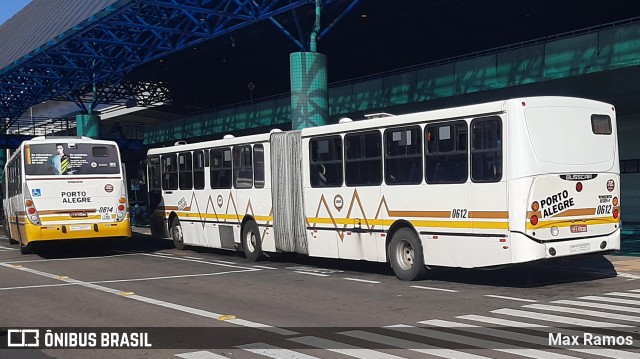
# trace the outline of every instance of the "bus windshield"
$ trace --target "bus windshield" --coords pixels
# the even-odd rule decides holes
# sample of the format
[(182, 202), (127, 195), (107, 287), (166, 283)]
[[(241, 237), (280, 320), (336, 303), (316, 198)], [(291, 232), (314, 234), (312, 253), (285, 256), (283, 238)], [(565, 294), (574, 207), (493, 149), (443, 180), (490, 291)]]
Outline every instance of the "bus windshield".
[(62, 143), (51, 143), (31, 144), (25, 145), (24, 155), (25, 171), (26, 175), (77, 175), (100, 174), (120, 174), (120, 166), (116, 146), (111, 144), (79, 143)]

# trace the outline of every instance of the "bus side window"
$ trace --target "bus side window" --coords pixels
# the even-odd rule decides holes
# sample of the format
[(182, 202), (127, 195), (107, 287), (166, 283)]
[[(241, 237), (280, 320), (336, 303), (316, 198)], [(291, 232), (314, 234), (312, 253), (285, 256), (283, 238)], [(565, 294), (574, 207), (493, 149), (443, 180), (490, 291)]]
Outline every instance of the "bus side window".
[(165, 190), (174, 190), (178, 189), (178, 177), (177, 158), (177, 154), (167, 154), (162, 156), (162, 188)]
[(426, 161), (425, 175), (427, 183), (431, 184), (444, 183), (462, 183), (466, 182), (468, 177), (467, 124), (465, 121), (457, 121), (440, 124), (430, 125), (425, 128), (426, 151), (425, 155)]
[(161, 186), (160, 181), (161, 181), (160, 170), (160, 156), (149, 156), (148, 161), (149, 173), (149, 177), (148, 181), (149, 185), (149, 189), (152, 191), (157, 190), (161, 190)]
[(419, 126), (391, 129), (385, 130), (385, 182), (390, 185), (415, 184), (421, 183), (423, 178), (422, 174), (423, 172), (422, 168), (423, 164), (421, 142), (421, 131)]
[(179, 185), (180, 190), (189, 190), (193, 189), (193, 167), (192, 156), (191, 152), (182, 152), (178, 154)]
[(205, 185), (204, 170), (205, 172), (205, 156), (203, 150), (197, 150), (193, 152), (193, 179), (194, 189), (204, 189)]
[(309, 153), (310, 159), (310, 181), (311, 187), (341, 187), (343, 182), (342, 145), (342, 139), (338, 136), (312, 138), (309, 143), (310, 149)]
[(373, 186), (382, 184), (382, 151), (381, 136), (379, 131), (373, 131), (371, 132), (345, 135), (344, 139), (345, 147), (345, 182), (347, 186)]
[(472, 131), (472, 147), (471, 151), (472, 171), (472, 180), (475, 182), (499, 182), (502, 178), (502, 123), (500, 117), (496, 116), (489, 116), (491, 117), (473, 119), (471, 123)]
[(264, 149), (262, 144), (256, 144), (253, 148), (254, 173), (254, 182), (256, 188), (264, 188), (265, 182), (264, 156)]
[(232, 170), (231, 157), (231, 152), (230, 148), (221, 148), (217, 149), (212, 149), (209, 151), (210, 155), (210, 185), (212, 189), (230, 189), (231, 187)]
[(252, 154), (250, 145), (233, 146), (233, 178), (234, 188), (238, 189), (253, 188), (253, 175)]

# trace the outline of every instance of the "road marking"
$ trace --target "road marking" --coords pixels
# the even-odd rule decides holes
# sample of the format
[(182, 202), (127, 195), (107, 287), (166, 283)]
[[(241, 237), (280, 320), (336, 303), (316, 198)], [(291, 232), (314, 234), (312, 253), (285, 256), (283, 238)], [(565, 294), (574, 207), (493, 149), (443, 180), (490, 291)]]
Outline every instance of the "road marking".
[(116, 257), (140, 255), (136, 253), (131, 253), (129, 254), (120, 254), (104, 256), (77, 257), (71, 258), (60, 258), (48, 259), (26, 260), (12, 261), (2, 262), (7, 264), (26, 263), (48, 262), (59, 261), (71, 261), (76, 260), (99, 259), (107, 259)]
[(226, 261), (214, 259), (209, 259), (212, 261), (218, 262), (220, 263), (236, 265), (238, 263), (230, 261)]
[(251, 267), (241, 266), (233, 264), (228, 264), (234, 262), (209, 261), (190, 259), (183, 257), (175, 257), (177, 256), (170, 257), (147, 253), (140, 253), (140, 254), (153, 257), (160, 258), (175, 260), (179, 260), (192, 262), (212, 265), (223, 266), (235, 268), (249, 269), (249, 270), (253, 269)]
[(510, 344), (460, 335), (438, 331), (438, 330), (414, 327), (405, 325), (395, 325), (387, 327), (391, 329), (406, 333), (448, 341), (454, 343), (461, 343), (475, 347), (483, 348), (516, 355), (535, 358), (574, 359), (579, 359), (575, 357), (533, 349), (527, 349)]
[(224, 356), (212, 353), (208, 351), (196, 351), (198, 352), (194, 352), (179, 354), (174, 355), (178, 357), (186, 359), (230, 359), (226, 356)]
[[(500, 325), (515, 328), (522, 328), (542, 332), (547, 334), (550, 333), (557, 334), (560, 330), (559, 328), (517, 321), (489, 317), (477, 315), (465, 315), (456, 317), (459, 319), (474, 321), (495, 325)], [(584, 331), (579, 331), (562, 328), (561, 332), (566, 335), (571, 335), (581, 337), (584, 335)], [(640, 347), (640, 345), (633, 344), (632, 347)]]
[(640, 322), (640, 317), (627, 315), (596, 311), (559, 306), (539, 304), (524, 305), (523, 307), (527, 308), (543, 310), (566, 313), (578, 314), (582, 315), (619, 320), (636, 322)]
[(255, 268), (271, 270), (277, 270), (278, 268), (266, 266), (256, 265), (255, 265), (251, 267)]
[(577, 298), (579, 299), (599, 301), (601, 301), (614, 303), (623, 304), (636, 305), (640, 305), (640, 301), (631, 300), (627, 299), (613, 298), (597, 296), (585, 296)]
[(238, 346), (236, 347), (259, 355), (260, 355), (276, 359), (319, 359), (319, 358), (309, 355), (281, 348), (264, 343), (259, 342), (256, 343)]
[(557, 300), (550, 303), (557, 304), (562, 304), (593, 308), (600, 309), (604, 309), (622, 311), (627, 312), (640, 313), (640, 308), (631, 307), (599, 303), (585, 302), (569, 300)]
[(481, 359), (486, 357), (464, 352), (432, 346), (427, 344), (407, 340), (398, 338), (381, 335), (358, 330), (350, 331), (338, 333), (344, 335), (385, 345), (397, 347), (425, 354), (451, 359)]
[(11, 250), (19, 250), (16, 248), (6, 247), (4, 246), (0, 246), (0, 249)]
[(627, 325), (604, 322), (594, 321), (562, 316), (553, 315), (535, 312), (524, 311), (506, 308), (496, 310), (490, 312), (494, 313), (527, 318), (544, 321), (548, 321), (572, 325), (602, 328), (633, 328)]
[(206, 260), (203, 258), (198, 257), (197, 257), (186, 256), (182, 258), (185, 258), (189, 259), (202, 260)]
[[(504, 338), (523, 342), (536, 345), (548, 346), (552, 349), (555, 348), (550, 345), (546, 337), (535, 336), (506, 330), (501, 330), (479, 326), (441, 320), (422, 321), (419, 323), (459, 330), (476, 334), (493, 336), (499, 338)], [(627, 352), (620, 350), (596, 348), (592, 349), (570, 348), (563, 349), (595, 355), (603, 356), (615, 359), (636, 359), (640, 358), (640, 354)], [(541, 352), (540, 357), (549, 358), (555, 353)], [(565, 331), (563, 334), (568, 335)], [(557, 348), (563, 348), (559, 346)]]
[(289, 338), (289, 340), (334, 352), (345, 355), (363, 359), (403, 359), (401, 357), (368, 349), (361, 348), (343, 343), (317, 337), (309, 336), (303, 337)]
[(611, 292), (609, 293), (605, 293), (605, 295), (619, 296), (633, 298), (640, 298), (640, 293), (633, 293), (615, 292)]
[(353, 278), (342, 278), (345, 280), (360, 282), (372, 284), (379, 284), (382, 283), (378, 281), (368, 280)]
[(617, 273), (618, 278), (619, 277), (630, 278), (627, 280), (635, 280), (640, 279), (640, 275), (636, 275), (628, 273)]
[(309, 272), (298, 271), (294, 271), (294, 273), (304, 274), (323, 277), (327, 277), (330, 275), (325, 274)]
[(411, 286), (411, 288), (424, 289), (428, 290), (432, 290), (448, 292), (459, 292), (456, 290), (447, 289), (430, 287), (422, 286)]
[[(134, 294), (133, 295), (121, 296), (122, 291), (70, 278), (60, 278), (57, 275), (24, 267), (15, 268), (15, 269), (41, 276), (62, 281), (67, 283), (71, 283), (103, 292), (117, 295), (123, 298), (136, 300), (142, 302), (159, 306), (215, 320), (223, 314), (212, 312), (159, 300)], [(264, 324), (241, 319), (232, 319), (224, 322), (247, 327), (263, 330), (283, 335), (297, 335), (300, 333)], [(13, 268), (10, 264), (0, 263), (1, 266)]]
[(505, 299), (510, 300), (528, 302), (537, 302), (536, 300), (520, 298), (506, 296), (494, 295), (485, 295), (483, 296), (489, 297), (501, 299)]
[[(97, 284), (116, 283), (131, 282), (148, 281), (153, 280), (174, 279), (194, 277), (200, 277), (221, 275), (228, 274), (239, 273), (254, 272), (259, 270), (257, 269), (247, 269), (241, 270), (199, 274), (173, 275), (175, 276), (148, 277), (143, 278), (123, 279), (108, 280), (98, 281), (89, 281), (84, 283)], [(12, 287), (0, 288), (0, 291), (4, 290), (27, 289), (62, 286), (77, 285), (76, 283), (66, 283), (62, 284), (52, 284), (40, 285), (24, 286)]]

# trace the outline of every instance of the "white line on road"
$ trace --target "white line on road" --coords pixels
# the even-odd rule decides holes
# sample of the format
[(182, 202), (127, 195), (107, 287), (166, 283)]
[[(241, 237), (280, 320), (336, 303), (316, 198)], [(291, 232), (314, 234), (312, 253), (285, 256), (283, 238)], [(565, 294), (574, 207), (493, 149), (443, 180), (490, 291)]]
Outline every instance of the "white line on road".
[(622, 304), (635, 305), (640, 305), (640, 301), (638, 301), (627, 299), (613, 298), (597, 296), (585, 296), (577, 298), (579, 299), (590, 300), (607, 302), (614, 303)]
[(315, 347), (338, 353), (345, 355), (363, 359), (403, 359), (401, 357), (368, 349), (361, 348), (343, 343), (338, 342), (322, 338), (310, 336), (306, 336), (304, 337), (290, 338), (289, 340)]
[(422, 286), (411, 286), (411, 288), (424, 289), (428, 290), (432, 290), (448, 292), (459, 292), (456, 290), (447, 289), (430, 287)]
[(195, 351), (197, 352), (192, 352), (180, 354), (177, 354), (174, 356), (179, 357), (185, 359), (228, 359), (228, 357), (212, 353), (208, 351)]
[(294, 273), (304, 274), (323, 277), (327, 277), (330, 275), (324, 274), (309, 272), (298, 271), (294, 271)]
[(483, 296), (489, 297), (501, 299), (505, 299), (510, 300), (528, 302), (538, 302), (535, 300), (520, 298), (506, 296), (494, 295), (485, 295)]
[(368, 280), (353, 278), (343, 278), (344, 280), (360, 282), (372, 284), (379, 284), (382, 283), (378, 281)]
[(640, 322), (640, 317), (614, 313), (605, 312), (589, 310), (561, 306), (547, 305), (541, 304), (524, 305), (523, 307), (528, 308), (542, 310), (565, 313), (577, 314), (589, 316), (627, 321), (636, 322)]
[(238, 346), (236, 347), (262, 356), (264, 356), (276, 359), (319, 359), (313, 356), (285, 349), (270, 345), (265, 343), (260, 342), (256, 343)]
[[(88, 281), (83, 283), (95, 284), (116, 283), (131, 282), (148, 281), (152, 280), (173, 279), (185, 278), (194, 277), (200, 277), (221, 275), (226, 274), (240, 273), (253, 272), (258, 271), (258, 269), (246, 269), (242, 270), (219, 272), (199, 274), (192, 274), (168, 276), (139, 278), (125, 279), (107, 280), (101, 281)], [(23, 289), (27, 289), (51, 287), (63, 286), (78, 285), (77, 283), (67, 283), (61, 284), (52, 284), (38, 285), (26, 286), (10, 287), (0, 288), (0, 291)]]
[(403, 339), (376, 334), (358, 330), (350, 331), (338, 333), (339, 334), (370, 341), (385, 345), (397, 347), (434, 356), (443, 357), (449, 359), (481, 359), (486, 357), (464, 352), (432, 346), (427, 344), (411, 341)]
[(535, 312), (524, 311), (506, 308), (492, 311), (492, 313), (501, 314), (532, 319), (544, 321), (548, 321), (571, 325), (601, 328), (632, 328), (631, 326), (619, 324), (580, 319), (576, 318), (561, 316), (547, 314)]
[(231, 267), (234, 268), (249, 269), (253, 269), (250, 267), (242, 266), (231, 264), (229, 264), (234, 262), (215, 261), (215, 262), (211, 261), (197, 260), (193, 259), (189, 259), (185, 257), (175, 257), (177, 256), (169, 257), (163, 256), (155, 254), (145, 253), (140, 253), (140, 254), (153, 257), (160, 258), (175, 260), (179, 260), (212, 265)]
[(271, 270), (276, 270), (279, 268), (266, 266), (256, 265), (251, 266), (254, 268), (255, 268)]
[(85, 260), (90, 259), (107, 259), (115, 257), (130, 256), (140, 255), (136, 253), (132, 253), (130, 254), (122, 254), (103, 256), (80, 257), (68, 258), (41, 259), (33, 260), (26, 260), (14, 261), (2, 262), (7, 264), (28, 263), (42, 262), (61, 261)]
[[(11, 268), (34, 274), (45, 277), (62, 281), (66, 283), (71, 283), (88, 288), (94, 289), (103, 292), (117, 295), (121, 297), (176, 310), (215, 320), (216, 320), (224, 315), (212, 312), (190, 307), (142, 296), (134, 294), (126, 293), (122, 291), (90, 283), (77, 280), (70, 278), (20, 266), (13, 266), (9, 264), (0, 263), (0, 266)], [(239, 319), (231, 319), (224, 321), (237, 325), (259, 329), (283, 335), (296, 335), (300, 333), (260, 323)]]

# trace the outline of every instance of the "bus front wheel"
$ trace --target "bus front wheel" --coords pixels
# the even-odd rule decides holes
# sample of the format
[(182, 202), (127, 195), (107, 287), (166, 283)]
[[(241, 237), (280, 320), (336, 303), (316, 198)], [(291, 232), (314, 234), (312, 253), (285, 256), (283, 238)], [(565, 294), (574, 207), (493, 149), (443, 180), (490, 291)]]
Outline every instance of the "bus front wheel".
[(171, 234), (174, 245), (176, 249), (183, 250), (184, 248), (184, 240), (183, 235), (182, 228), (178, 219), (179, 218), (174, 218), (171, 223)]
[(389, 257), (393, 271), (399, 279), (410, 281), (421, 279), (425, 276), (426, 272), (421, 244), (415, 232), (408, 228), (401, 228), (395, 232), (389, 245)]
[(242, 240), (242, 244), (245, 257), (251, 261), (257, 261), (262, 254), (260, 234), (259, 229), (255, 221), (250, 220), (246, 223), (243, 229)]

